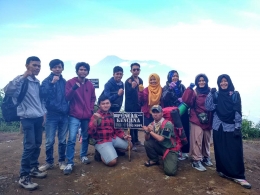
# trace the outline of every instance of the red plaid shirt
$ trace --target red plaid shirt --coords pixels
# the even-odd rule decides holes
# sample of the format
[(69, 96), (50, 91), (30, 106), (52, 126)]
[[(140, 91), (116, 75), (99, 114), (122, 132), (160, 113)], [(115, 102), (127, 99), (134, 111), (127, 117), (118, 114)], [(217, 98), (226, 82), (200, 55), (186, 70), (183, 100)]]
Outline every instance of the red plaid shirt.
[(125, 135), (123, 130), (121, 129), (114, 129), (114, 122), (112, 113), (109, 112), (105, 113), (100, 110), (99, 110), (96, 112), (100, 114), (102, 118), (101, 120), (101, 124), (97, 126), (97, 125), (94, 124), (94, 118), (92, 115), (89, 125), (88, 134), (97, 141), (97, 144), (101, 144), (107, 142), (112, 142), (112, 138), (116, 139), (116, 136), (123, 139), (124, 135)]

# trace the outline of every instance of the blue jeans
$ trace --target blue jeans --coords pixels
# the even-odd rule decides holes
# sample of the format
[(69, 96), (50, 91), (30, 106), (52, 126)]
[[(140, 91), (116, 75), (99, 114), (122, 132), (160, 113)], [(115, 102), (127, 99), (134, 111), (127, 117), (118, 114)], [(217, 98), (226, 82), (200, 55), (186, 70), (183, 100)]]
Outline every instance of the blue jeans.
[(56, 129), (58, 132), (58, 148), (59, 158), (59, 162), (61, 162), (65, 161), (66, 143), (66, 138), (68, 130), (68, 117), (67, 115), (53, 114), (47, 114), (46, 121), (45, 132), (46, 130), (46, 162), (50, 164), (52, 164), (54, 163), (53, 152), (53, 148), (55, 141)]
[(73, 164), (74, 166), (74, 162), (73, 162), (75, 150), (76, 137), (80, 125), (81, 129), (82, 143), (80, 153), (80, 158), (87, 156), (88, 146), (88, 126), (90, 119), (83, 119), (81, 120), (71, 116), (69, 118), (69, 136), (67, 144), (67, 150), (66, 155), (68, 162), (67, 160), (67, 164)]
[(38, 167), (39, 163), (38, 162), (38, 158), (40, 154), (40, 147), (42, 143), (42, 129), (43, 117), (40, 117), (36, 118), (31, 118), (22, 119), (21, 122), (24, 134), (23, 143), (23, 152), (21, 161), (20, 176), (20, 177), (29, 175), (31, 169), (35, 167)]

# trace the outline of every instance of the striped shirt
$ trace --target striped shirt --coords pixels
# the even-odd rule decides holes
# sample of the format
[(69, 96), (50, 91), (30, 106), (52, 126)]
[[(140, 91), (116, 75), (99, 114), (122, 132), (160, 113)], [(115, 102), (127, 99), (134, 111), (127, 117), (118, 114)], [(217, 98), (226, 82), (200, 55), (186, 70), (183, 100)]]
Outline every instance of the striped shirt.
[[(212, 129), (217, 131), (222, 123), (223, 129), (223, 131), (228, 132), (232, 132), (236, 129), (234, 128), (241, 128), (242, 121), (242, 117), (237, 111), (235, 114), (234, 124), (229, 124), (222, 121), (218, 117), (216, 112), (214, 112), (213, 118), (213, 122)], [(205, 108), (209, 111), (212, 111), (216, 109), (216, 104), (213, 103), (213, 97), (211, 93), (209, 93), (206, 98), (205, 104)]]

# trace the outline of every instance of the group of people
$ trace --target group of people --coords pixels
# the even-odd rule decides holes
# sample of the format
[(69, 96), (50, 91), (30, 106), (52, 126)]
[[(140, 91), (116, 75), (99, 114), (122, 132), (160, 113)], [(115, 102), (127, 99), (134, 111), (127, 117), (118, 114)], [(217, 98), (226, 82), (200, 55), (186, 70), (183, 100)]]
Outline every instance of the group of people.
[[(115, 166), (118, 156), (124, 155), (129, 146), (132, 150), (136, 150), (136, 146), (141, 144), (138, 135), (138, 129), (130, 129), (130, 135), (125, 134), (123, 129), (114, 129), (113, 112), (120, 112), (125, 95), (125, 112), (144, 112), (144, 145), (148, 159), (144, 164), (147, 167), (159, 164), (159, 156), (162, 156), (163, 165), (165, 174), (171, 176), (176, 175), (178, 160), (185, 160), (189, 155), (192, 160), (192, 167), (199, 171), (206, 171), (205, 166), (212, 166), (210, 155), (210, 144), (212, 129), (217, 173), (222, 177), (231, 179), (246, 188), (252, 187), (245, 179), (245, 175), (241, 129), (242, 115), (240, 95), (235, 89), (229, 76), (225, 74), (219, 76), (217, 81), (218, 91), (214, 88), (210, 89), (208, 85), (208, 77), (204, 74), (197, 75), (194, 82), (187, 88), (182, 84), (177, 71), (173, 70), (168, 73), (166, 85), (162, 88), (159, 75), (155, 73), (151, 74), (148, 79), (148, 87), (143, 87), (143, 81), (139, 76), (141, 69), (140, 64), (136, 63), (131, 64), (130, 69), (132, 76), (123, 83), (122, 79), (124, 71), (121, 66), (114, 66), (113, 71), (113, 77), (105, 84), (104, 89), (97, 102), (98, 110), (93, 110), (96, 100), (95, 89), (93, 85), (87, 78), (90, 71), (90, 65), (84, 62), (77, 63), (75, 68), (77, 76), (67, 81), (61, 76), (64, 69), (64, 63), (58, 59), (52, 60), (49, 64), (51, 73), (42, 83), (35, 77), (40, 73), (41, 63), (39, 57), (33, 56), (26, 59), (26, 69), (25, 73), (14, 78), (4, 89), (5, 95), (11, 96), (16, 103), (24, 85), (28, 82), (28, 88), (25, 96), (17, 108), (17, 114), (20, 118), (24, 133), (23, 150), (21, 162), (19, 185), (29, 190), (37, 189), (38, 184), (31, 181), (31, 177), (44, 178), (47, 174), (46, 170), (54, 168), (53, 148), (57, 131), (58, 141), (59, 167), (66, 176), (73, 171), (76, 139), (79, 127), (81, 130), (82, 142), (80, 152), (80, 159), (83, 164), (87, 164), (91, 162), (87, 155), (90, 137), (95, 148), (95, 161), (101, 161), (108, 166)], [(163, 117), (163, 108), (170, 107), (178, 107), (184, 104), (189, 108), (181, 116), (181, 121), (189, 143), (179, 148), (177, 147), (178, 137), (173, 123)], [(42, 128), (45, 124), (46, 148), (46, 163), (38, 168), (39, 164), (38, 159), (42, 142)]]

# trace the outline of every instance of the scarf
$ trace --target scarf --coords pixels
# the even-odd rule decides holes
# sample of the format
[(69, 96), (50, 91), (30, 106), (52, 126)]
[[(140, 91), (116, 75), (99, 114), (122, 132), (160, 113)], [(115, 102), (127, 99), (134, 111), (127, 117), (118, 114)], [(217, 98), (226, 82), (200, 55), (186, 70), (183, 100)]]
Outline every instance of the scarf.
[[(211, 91), (210, 90), (208, 86), (208, 77), (204, 74), (200, 73), (202, 74), (198, 74), (195, 79), (196, 91), (200, 94), (207, 94)], [(198, 83), (199, 83), (200, 76), (201, 77), (203, 77), (206, 83), (204, 87), (200, 88)]]
[[(233, 94), (235, 89), (231, 79), (228, 74), (223, 74), (218, 77), (217, 83), (219, 90), (218, 98), (217, 101), (216, 112), (220, 120), (226, 123), (230, 124), (234, 124), (235, 114), (236, 110), (242, 117), (242, 114), (241, 99), (239, 95), (238, 94), (237, 101), (234, 103), (232, 99), (232, 94)], [(225, 77), (228, 83), (228, 88), (226, 89), (222, 89), (220, 86), (221, 80)]]
[(150, 83), (150, 79), (153, 75), (156, 79), (156, 84), (151, 85), (151, 84), (149, 84), (148, 89), (149, 94), (148, 99), (148, 104), (150, 108), (154, 105), (160, 105), (160, 101), (162, 92), (162, 88), (160, 84), (160, 77), (155, 73), (154, 73), (149, 76), (148, 84), (149, 83)]
[(157, 135), (159, 131), (163, 121), (166, 119), (162, 118), (161, 119), (157, 124), (154, 120), (154, 131)]

